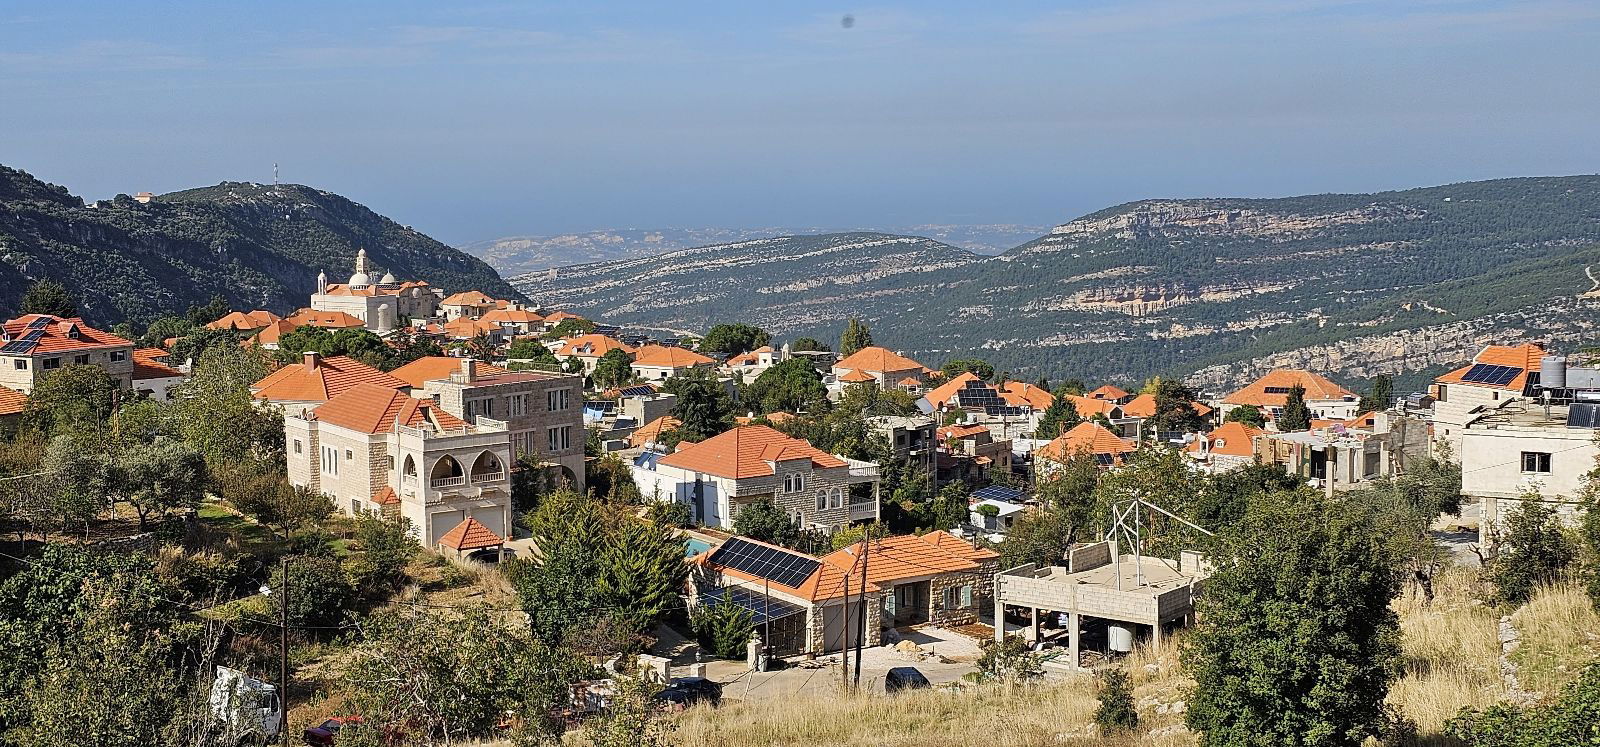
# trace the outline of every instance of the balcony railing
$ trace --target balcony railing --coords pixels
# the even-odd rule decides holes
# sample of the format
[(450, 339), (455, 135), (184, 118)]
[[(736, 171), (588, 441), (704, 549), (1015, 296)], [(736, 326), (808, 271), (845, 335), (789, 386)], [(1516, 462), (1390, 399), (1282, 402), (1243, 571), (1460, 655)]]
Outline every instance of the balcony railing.
[(402, 485), (414, 487), (418, 485), (419, 479), (417, 475), (413, 474), (406, 474), (401, 477)]
[(466, 475), (459, 475), (459, 476), (435, 478), (430, 480), (430, 486), (434, 488), (443, 488), (460, 486), (465, 484), (466, 480)]
[(504, 471), (495, 471), (491, 472), (472, 472), (472, 480), (474, 483), (495, 481), (500, 481), (505, 479), (506, 475)]

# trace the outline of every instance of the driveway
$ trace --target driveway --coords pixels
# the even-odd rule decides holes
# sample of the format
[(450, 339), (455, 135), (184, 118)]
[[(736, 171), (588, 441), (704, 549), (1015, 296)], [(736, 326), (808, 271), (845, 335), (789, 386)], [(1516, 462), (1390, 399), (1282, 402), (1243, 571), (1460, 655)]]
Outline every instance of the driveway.
[[(956, 632), (934, 627), (923, 627), (904, 635), (903, 639), (916, 646), (903, 649), (891, 645), (863, 648), (861, 659), (861, 681), (867, 692), (882, 694), (885, 674), (893, 667), (910, 666), (917, 668), (935, 685), (959, 681), (968, 673), (976, 671), (977, 642)], [(708, 677), (724, 685), (723, 698), (735, 700), (767, 700), (789, 698), (798, 695), (838, 695), (844, 691), (840, 654), (832, 654), (810, 662), (795, 656), (784, 668), (766, 672), (750, 672), (743, 661), (716, 661), (708, 665)], [(852, 650), (851, 675), (856, 668)]]
[(1457, 564), (1472, 567), (1478, 566), (1480, 562), (1478, 557), (1472, 550), (1472, 546), (1480, 544), (1481, 501), (1473, 500), (1462, 504), (1460, 516), (1441, 516), (1430, 528), (1430, 536), (1450, 550)]

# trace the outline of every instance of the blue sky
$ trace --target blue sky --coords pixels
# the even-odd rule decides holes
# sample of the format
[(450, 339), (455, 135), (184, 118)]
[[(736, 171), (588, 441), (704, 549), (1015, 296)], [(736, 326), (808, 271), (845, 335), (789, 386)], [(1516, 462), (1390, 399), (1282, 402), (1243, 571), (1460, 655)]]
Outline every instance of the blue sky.
[(893, 226), (920, 223), (1058, 223), (1102, 207), (1138, 198), (1381, 190), (1481, 178), (1600, 172), (1600, 1), (1121, 0), (1116, 2), (929, 2), (851, 6), (757, 2), (314, 2), (230, 3), (8, 2), (0, 19), (0, 163), (20, 167), (92, 199), (141, 190), (166, 191), (230, 180), (269, 181), (276, 161), (285, 179), (339, 192), (448, 242), (609, 227)]

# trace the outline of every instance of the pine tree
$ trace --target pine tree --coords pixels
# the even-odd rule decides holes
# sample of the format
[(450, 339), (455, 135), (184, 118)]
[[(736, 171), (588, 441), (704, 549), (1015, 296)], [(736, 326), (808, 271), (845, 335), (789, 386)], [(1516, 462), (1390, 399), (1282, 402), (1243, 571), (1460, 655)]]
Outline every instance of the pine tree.
[(1277, 427), (1280, 432), (1287, 432), (1309, 430), (1312, 414), (1305, 402), (1305, 388), (1298, 384), (1294, 384), (1288, 393), (1286, 402), (1277, 420)]
[(840, 340), (840, 355), (848, 356), (862, 349), (874, 345), (869, 325), (855, 317), (851, 317), (848, 321)]
[(78, 317), (77, 301), (60, 282), (48, 279), (41, 279), (33, 284), (23, 295), (20, 306), (22, 314), (46, 314), (64, 318)]
[(1053, 439), (1080, 423), (1082, 419), (1072, 401), (1067, 397), (1065, 392), (1059, 392), (1052, 403), (1046, 410), (1042, 417), (1034, 435), (1035, 439)]
[(702, 369), (694, 369), (689, 372), (672, 377), (665, 386), (665, 390), (678, 398), (670, 414), (682, 421), (677, 430), (683, 439), (697, 442), (724, 432), (733, 426), (733, 404), (730, 396), (722, 383), (711, 374)]
[(1119, 667), (1104, 671), (1101, 675), (1098, 695), (1099, 705), (1095, 714), (1095, 722), (1102, 730), (1103, 734), (1121, 731), (1130, 731), (1137, 728), (1139, 719), (1134, 700), (1131, 680), (1127, 672)]

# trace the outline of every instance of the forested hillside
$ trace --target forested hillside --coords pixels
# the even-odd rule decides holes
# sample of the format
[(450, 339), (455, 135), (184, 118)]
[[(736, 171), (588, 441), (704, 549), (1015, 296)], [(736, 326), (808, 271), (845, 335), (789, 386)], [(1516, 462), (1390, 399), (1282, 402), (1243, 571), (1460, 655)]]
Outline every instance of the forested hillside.
[[(864, 283), (803, 264), (737, 260), (745, 244), (706, 248), (702, 253), (720, 260), (702, 273), (686, 253), (673, 272), (679, 286), (714, 277), (715, 294), (679, 293), (670, 303), (647, 285), (626, 285), (637, 264), (621, 262), (562, 269), (555, 280), (518, 280), (537, 299), (623, 322), (701, 328), (733, 310), (781, 335), (832, 336), (850, 315), (868, 319), (878, 341), (932, 359), (975, 351), (1018, 376), (1070, 374), (1130, 382), (1151, 374), (1189, 374), (1203, 369), (1202, 382), (1220, 387), (1282, 359), (1316, 360), (1351, 378), (1432, 368), (1489, 338), (1552, 338), (1570, 348), (1600, 316), (1596, 302), (1575, 298), (1592, 286), (1583, 269), (1600, 261), (1600, 176), (1493, 180), (1385, 193), (1262, 199), (1147, 200), (1086, 215), (997, 257), (917, 266), (878, 283)], [(887, 265), (895, 244), (861, 248), (860, 264), (881, 250)], [(1425, 331), (1438, 328), (1449, 343), (1432, 346)]]
[(320, 269), (337, 281), (348, 275), (358, 248), (366, 248), (375, 266), (402, 279), (421, 279), (451, 291), (477, 289), (502, 297), (516, 294), (487, 264), (335, 194), (299, 185), (264, 185), (234, 182), (163, 195), (144, 205), (126, 196), (89, 206), (62, 187), (42, 182), (23, 171), (0, 167), (0, 316), (15, 313), (22, 293), (33, 281), (47, 277), (65, 284), (80, 300), (82, 312), (94, 322), (107, 325), (124, 320), (146, 322), (220, 295), (237, 308), (264, 308), (281, 313), (306, 305)]

